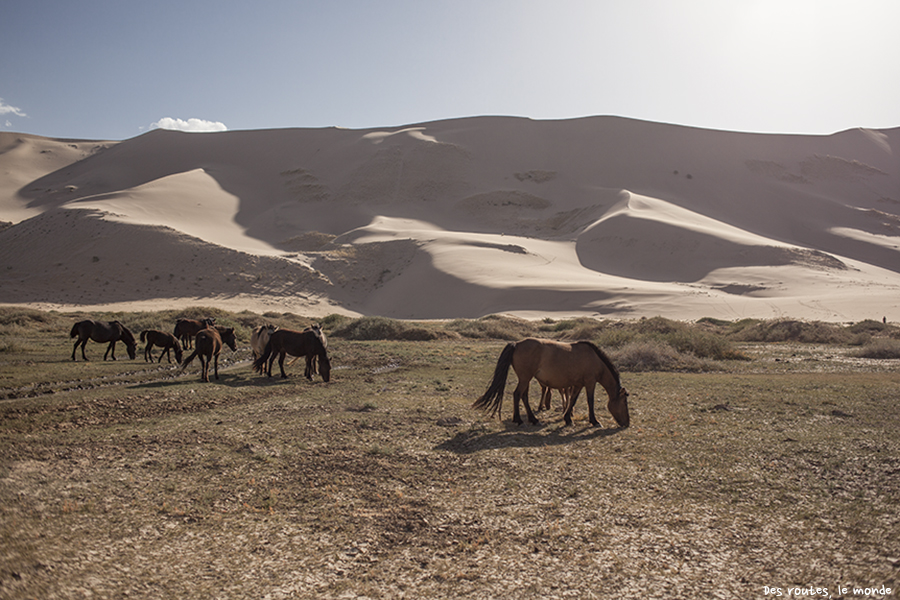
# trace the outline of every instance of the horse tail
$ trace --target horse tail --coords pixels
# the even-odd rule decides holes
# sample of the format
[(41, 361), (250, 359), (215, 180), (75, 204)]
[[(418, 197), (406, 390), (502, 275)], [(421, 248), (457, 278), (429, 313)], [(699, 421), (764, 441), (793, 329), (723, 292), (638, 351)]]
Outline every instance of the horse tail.
[(265, 366), (273, 350), (272, 345), (271, 336), (266, 345), (262, 355), (254, 361), (253, 366), (254, 372), (261, 373), (265, 373)]
[(148, 332), (148, 330), (142, 330), (140, 333), (140, 340), (141, 342), (145, 342), (146, 340), (146, 336)]
[(199, 353), (199, 350), (195, 348), (194, 352), (190, 355), (182, 362), (181, 367), (183, 369), (187, 367)]
[(501, 353), (497, 362), (492, 380), (486, 392), (478, 399), (474, 402), (473, 407), (487, 411), (493, 416), (497, 414), (500, 410), (509, 370), (517, 343), (509, 342)]
[(70, 338), (73, 338), (78, 337), (79, 333), (78, 332), (78, 327), (79, 323), (75, 323), (77, 324), (74, 324), (70, 332)]

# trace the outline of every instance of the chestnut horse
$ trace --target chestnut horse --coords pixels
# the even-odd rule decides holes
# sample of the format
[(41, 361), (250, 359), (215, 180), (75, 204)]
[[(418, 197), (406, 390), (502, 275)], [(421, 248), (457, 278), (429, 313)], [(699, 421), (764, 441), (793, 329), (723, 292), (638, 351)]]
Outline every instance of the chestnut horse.
[(185, 359), (182, 364), (182, 369), (186, 368), (197, 355), (201, 363), (201, 381), (209, 382), (209, 364), (213, 362), (215, 379), (219, 379), (218, 372), (218, 360), (224, 341), (234, 352), (236, 348), (236, 340), (233, 328), (217, 327), (209, 327), (199, 331), (196, 335), (194, 352)]
[(586, 389), (590, 423), (595, 426), (599, 425), (594, 412), (594, 390), (597, 383), (603, 386), (609, 397), (607, 407), (618, 425), (623, 428), (629, 426), (630, 420), (627, 401), (628, 393), (621, 385), (619, 372), (604, 352), (590, 341), (567, 343), (529, 338), (521, 341), (507, 344), (499, 357), (491, 383), (485, 393), (472, 406), (487, 411), (492, 415), (499, 414), (510, 365), (516, 373), (518, 382), (513, 394), (514, 401), (513, 422), (522, 424), (519, 409), (520, 398), (524, 404), (528, 419), (533, 425), (538, 423), (528, 401), (528, 390), (531, 379), (535, 377), (541, 385), (548, 388), (566, 390), (574, 388), (568, 400), (564, 417), (566, 424), (571, 425), (574, 405), (582, 388)]
[(330, 381), (330, 363), (320, 330), (317, 332), (311, 328), (304, 331), (297, 331), (285, 329), (280, 329), (272, 333), (262, 355), (254, 361), (253, 366), (254, 371), (271, 376), (272, 365), (277, 354), (279, 358), (279, 364), (282, 378), (287, 378), (284, 368), (284, 361), (287, 354), (298, 357), (306, 356), (306, 369), (305, 374), (308, 379), (311, 379), (313, 358), (318, 361), (320, 374), (325, 382)]
[(175, 337), (181, 340), (184, 348), (188, 349), (192, 348), (192, 341), (198, 332), (207, 327), (211, 327), (215, 325), (215, 318), (205, 318), (201, 320), (187, 319), (177, 319), (175, 327), (173, 332)]
[(165, 354), (167, 362), (171, 363), (170, 350), (174, 350), (176, 362), (181, 363), (183, 356), (182, 348), (179, 342), (175, 336), (171, 334), (157, 330), (143, 330), (140, 334), (140, 340), (147, 343), (144, 351), (145, 361), (152, 362), (153, 358), (151, 351), (154, 345), (159, 346), (162, 350), (158, 360), (159, 364)]
[(118, 321), (104, 322), (89, 320), (85, 320), (75, 323), (70, 332), (70, 338), (78, 338), (73, 348), (72, 361), (76, 360), (75, 352), (80, 344), (83, 360), (87, 361), (85, 354), (85, 346), (88, 340), (92, 340), (96, 342), (109, 342), (105, 355), (104, 360), (111, 354), (112, 360), (116, 360), (114, 351), (116, 342), (120, 340), (125, 344), (129, 357), (134, 360), (136, 353), (136, 342), (132, 333)]

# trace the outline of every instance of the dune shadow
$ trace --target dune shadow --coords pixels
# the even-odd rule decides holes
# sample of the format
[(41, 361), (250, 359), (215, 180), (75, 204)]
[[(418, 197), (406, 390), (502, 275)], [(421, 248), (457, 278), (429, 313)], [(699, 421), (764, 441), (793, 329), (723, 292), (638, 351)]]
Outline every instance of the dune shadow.
[(512, 423), (505, 423), (505, 430), (497, 432), (485, 432), (472, 429), (458, 432), (454, 437), (436, 446), (435, 450), (442, 450), (460, 454), (470, 454), (482, 451), (503, 448), (532, 448), (556, 446), (610, 437), (622, 431), (619, 427), (601, 428), (590, 426), (561, 426), (554, 424), (523, 425), (519, 426)]

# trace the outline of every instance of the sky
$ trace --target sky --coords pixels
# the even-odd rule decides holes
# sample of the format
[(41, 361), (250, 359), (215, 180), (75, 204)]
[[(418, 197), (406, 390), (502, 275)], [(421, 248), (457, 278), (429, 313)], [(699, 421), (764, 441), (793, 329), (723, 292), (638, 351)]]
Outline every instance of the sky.
[(137, 136), (157, 127), (202, 131), (304, 127), (384, 128), (466, 116), (501, 115), (553, 120), (608, 115), (721, 130), (772, 133), (828, 134), (852, 128), (891, 128), (900, 126), (900, 2), (893, 0), (272, 0), (224, 3), (218, 0), (3, 0), (0, 4), (0, 130), (62, 138), (119, 140)]

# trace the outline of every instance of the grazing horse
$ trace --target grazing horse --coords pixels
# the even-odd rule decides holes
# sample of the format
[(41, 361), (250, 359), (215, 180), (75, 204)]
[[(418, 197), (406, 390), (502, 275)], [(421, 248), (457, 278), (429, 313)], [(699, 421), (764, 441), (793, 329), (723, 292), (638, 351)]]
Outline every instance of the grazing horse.
[(234, 352), (236, 348), (236, 340), (233, 328), (217, 327), (209, 327), (199, 331), (196, 335), (194, 352), (185, 359), (182, 364), (182, 369), (186, 368), (197, 355), (201, 363), (201, 381), (209, 382), (209, 364), (213, 362), (215, 379), (219, 379), (218, 372), (218, 360), (224, 341)]
[(152, 362), (153, 358), (151, 350), (154, 345), (159, 346), (162, 350), (158, 360), (159, 364), (165, 354), (167, 362), (171, 363), (170, 350), (174, 350), (176, 362), (181, 364), (183, 357), (183, 353), (182, 348), (177, 338), (171, 334), (156, 330), (143, 330), (140, 334), (140, 340), (147, 343), (144, 351), (145, 361)]
[(187, 319), (180, 319), (176, 320), (176, 324), (173, 332), (176, 338), (180, 339), (185, 349), (190, 349), (192, 346), (192, 341), (198, 332), (205, 328), (215, 326), (215, 318), (205, 318), (201, 320)]
[(261, 356), (271, 334), (279, 328), (271, 324), (264, 324), (253, 329), (251, 336), (250, 343), (254, 361)]
[(491, 383), (485, 393), (472, 406), (487, 411), (493, 415), (499, 413), (510, 365), (516, 373), (518, 382), (513, 394), (514, 402), (513, 421), (518, 424), (522, 423), (519, 411), (519, 400), (523, 401), (529, 421), (533, 424), (539, 423), (531, 409), (527, 396), (530, 381), (534, 377), (544, 387), (563, 390), (574, 389), (567, 403), (564, 419), (567, 425), (571, 425), (574, 405), (582, 388), (586, 389), (590, 423), (595, 426), (599, 425), (594, 412), (594, 390), (597, 383), (603, 386), (609, 397), (607, 407), (620, 428), (628, 427), (630, 423), (627, 400), (629, 392), (621, 386), (619, 373), (605, 353), (592, 342), (584, 341), (567, 343), (529, 338), (521, 341), (507, 344), (499, 357)]
[(70, 332), (70, 338), (78, 338), (73, 348), (72, 361), (76, 360), (75, 353), (80, 343), (83, 360), (87, 361), (85, 354), (85, 346), (88, 340), (92, 340), (96, 342), (109, 342), (105, 355), (104, 360), (110, 355), (115, 361), (115, 345), (120, 339), (126, 346), (129, 357), (134, 360), (136, 353), (136, 342), (132, 333), (118, 321), (104, 322), (85, 320), (75, 323)]
[[(316, 356), (308, 357), (305, 372), (306, 379), (311, 379), (311, 376), (319, 373), (318, 366), (318, 360)], [(315, 324), (303, 330), (305, 332), (312, 332), (318, 337), (321, 342), (323, 347), (327, 350), (327, 339), (319, 324)], [(289, 366), (295, 362), (301, 357), (295, 357), (289, 364)]]
[[(253, 331), (251, 337), (251, 346), (254, 360), (258, 359), (263, 353), (269, 337), (278, 327), (270, 324), (267, 324), (256, 327)], [(327, 339), (319, 324), (315, 324), (303, 330), (305, 332), (310, 331), (316, 334), (327, 351)], [(317, 357), (313, 356), (307, 363), (305, 371), (305, 376), (310, 380), (312, 375), (318, 374)], [(297, 355), (288, 364), (289, 367), (302, 357)]]
[(325, 382), (330, 381), (330, 363), (322, 336), (314, 330), (297, 331), (284, 329), (280, 329), (272, 333), (262, 355), (254, 361), (253, 366), (254, 371), (271, 376), (272, 365), (277, 354), (282, 378), (287, 378), (284, 368), (284, 361), (287, 354), (298, 357), (306, 357), (306, 369), (305, 374), (308, 379), (312, 379), (312, 359), (318, 359), (320, 374)]

